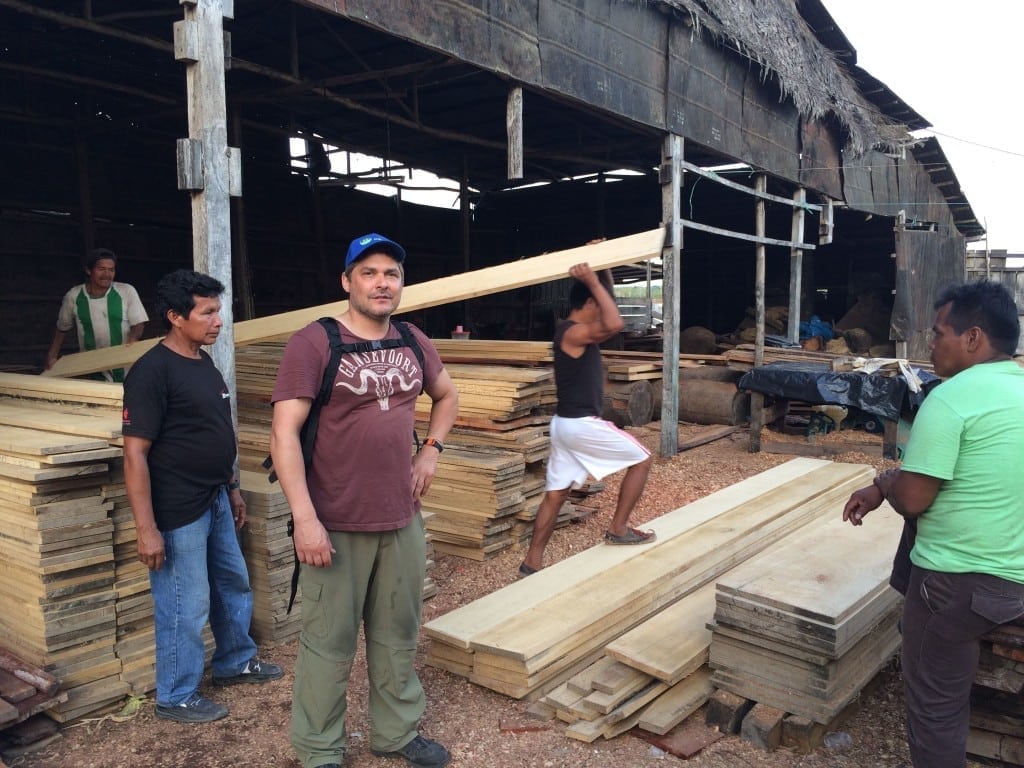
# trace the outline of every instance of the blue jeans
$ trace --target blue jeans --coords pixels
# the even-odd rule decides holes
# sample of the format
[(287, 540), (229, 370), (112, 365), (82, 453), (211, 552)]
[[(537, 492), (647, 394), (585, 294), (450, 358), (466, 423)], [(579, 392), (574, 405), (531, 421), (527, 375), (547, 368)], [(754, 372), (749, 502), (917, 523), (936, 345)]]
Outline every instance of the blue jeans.
[(213, 673), (218, 676), (238, 675), (258, 650), (249, 633), (253, 609), (253, 599), (246, 564), (242, 555), (226, 490), (222, 487), (208, 510), (192, 523), (164, 533), (165, 560), (160, 570), (149, 573), (155, 613), (157, 705), (172, 706), (185, 701), (198, 690), (205, 666), (205, 654), (202, 631), (208, 619), (217, 645), (212, 660)]

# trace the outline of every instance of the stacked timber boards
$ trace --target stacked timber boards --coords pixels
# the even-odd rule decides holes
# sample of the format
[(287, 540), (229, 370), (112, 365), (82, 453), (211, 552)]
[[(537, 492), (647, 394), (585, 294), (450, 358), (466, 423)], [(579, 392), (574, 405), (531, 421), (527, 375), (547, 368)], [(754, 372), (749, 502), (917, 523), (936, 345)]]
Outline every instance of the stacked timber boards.
[(715, 686), (743, 697), (828, 725), (893, 656), (901, 643), (897, 627), (902, 598), (887, 583), (904, 520), (885, 503), (857, 529), (842, 521), (839, 506), (830, 514), (718, 578), (710, 660)]
[(650, 527), (659, 534), (656, 543), (641, 547), (596, 546), (429, 622), (423, 629), (432, 642), (427, 662), (467, 677), (474, 682), (516, 698), (540, 696), (599, 658), (609, 642), (816, 517), (839, 510), (851, 491), (868, 483), (874, 472), (869, 467), (798, 458), (722, 490), (652, 521)]
[[(95, 414), (78, 417), (79, 407), (62, 414), (59, 406), (34, 400), (6, 398), (0, 401), (0, 572), (5, 587), (0, 594), (0, 644), (10, 648), (21, 658), (60, 679), (68, 698), (49, 709), (53, 718), (64, 722), (120, 699), (128, 690), (115, 649), (117, 630), (117, 596), (112, 511), (115, 503), (105, 495), (114, 492), (108, 464), (122, 452), (109, 444), (113, 424), (119, 432), (119, 410), (111, 412), (105, 428)], [(38, 377), (4, 375), (0, 390), (40, 397)], [(84, 396), (120, 397), (101, 383), (85, 382)], [(57, 396), (73, 396), (73, 382), (51, 382), (63, 390)], [(62, 433), (65, 422), (78, 432), (94, 430), (92, 435)]]

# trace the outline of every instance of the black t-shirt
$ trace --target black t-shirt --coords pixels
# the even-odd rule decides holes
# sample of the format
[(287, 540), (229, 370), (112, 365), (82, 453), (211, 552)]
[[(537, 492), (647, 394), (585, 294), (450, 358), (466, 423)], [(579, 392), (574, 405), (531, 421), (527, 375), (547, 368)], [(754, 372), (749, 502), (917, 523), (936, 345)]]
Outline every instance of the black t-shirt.
[(232, 424), (230, 395), (222, 377), (207, 353), (201, 350), (199, 360), (182, 356), (159, 343), (139, 359), (130, 369), (124, 383), (123, 435), (150, 439), (152, 443), (148, 456), (153, 507), (157, 526), (161, 531), (172, 530), (194, 521), (206, 511), (221, 486), (230, 481), (236, 452), (236, 443)]
[(599, 345), (595, 343), (588, 344), (580, 358), (573, 358), (561, 350), (561, 340), (565, 333), (576, 322), (572, 321), (564, 321), (556, 329), (553, 344), (553, 351), (557, 398), (556, 415), (566, 418), (578, 418), (590, 416), (600, 416), (602, 412), (603, 390), (603, 368)]

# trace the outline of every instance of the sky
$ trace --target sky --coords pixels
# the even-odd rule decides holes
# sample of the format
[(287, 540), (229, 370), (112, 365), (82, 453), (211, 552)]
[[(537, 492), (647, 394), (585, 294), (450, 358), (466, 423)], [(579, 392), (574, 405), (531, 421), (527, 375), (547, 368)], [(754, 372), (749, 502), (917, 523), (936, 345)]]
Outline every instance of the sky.
[[(1024, 64), (1020, 48), (1020, 31), (1015, 10), (1018, 0), (976, 0), (969, 4), (950, 0), (822, 0), (857, 52), (857, 64), (881, 81), (934, 127), (916, 134), (936, 136), (978, 220), (988, 230), (987, 247), (1024, 255), (1024, 197), (1019, 192), (1024, 176), (1024, 100), (1020, 90)], [(983, 241), (968, 246), (973, 249), (986, 247)]]

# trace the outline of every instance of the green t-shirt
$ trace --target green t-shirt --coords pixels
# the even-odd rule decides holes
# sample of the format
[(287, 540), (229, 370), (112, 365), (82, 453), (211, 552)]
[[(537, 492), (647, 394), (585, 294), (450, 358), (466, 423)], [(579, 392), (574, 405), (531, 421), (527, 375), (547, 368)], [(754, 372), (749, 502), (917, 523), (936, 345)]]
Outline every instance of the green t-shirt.
[(940, 572), (989, 574), (1024, 584), (1024, 370), (1012, 360), (974, 365), (937, 386), (925, 400), (915, 420), (901, 469), (944, 480), (932, 506), (918, 518), (918, 533), (911, 557), (915, 565)]

